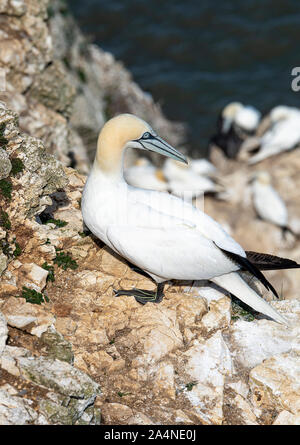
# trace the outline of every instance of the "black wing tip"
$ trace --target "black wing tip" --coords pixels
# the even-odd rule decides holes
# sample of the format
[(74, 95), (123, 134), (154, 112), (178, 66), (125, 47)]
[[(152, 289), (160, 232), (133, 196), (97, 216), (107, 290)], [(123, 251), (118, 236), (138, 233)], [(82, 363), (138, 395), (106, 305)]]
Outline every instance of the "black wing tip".
[(255, 252), (251, 251), (246, 251), (247, 259), (259, 269), (262, 270), (274, 270), (287, 269), (300, 268), (300, 264), (293, 260), (273, 255), (262, 253)]
[(268, 291), (271, 290), (275, 297), (279, 298), (278, 294), (274, 287), (272, 285), (265, 277), (255, 264), (252, 263), (247, 257), (243, 257), (239, 255), (223, 249), (221, 249), (224, 253), (226, 255), (233, 261), (240, 265), (242, 269), (246, 270), (251, 273), (257, 278), (258, 278)]

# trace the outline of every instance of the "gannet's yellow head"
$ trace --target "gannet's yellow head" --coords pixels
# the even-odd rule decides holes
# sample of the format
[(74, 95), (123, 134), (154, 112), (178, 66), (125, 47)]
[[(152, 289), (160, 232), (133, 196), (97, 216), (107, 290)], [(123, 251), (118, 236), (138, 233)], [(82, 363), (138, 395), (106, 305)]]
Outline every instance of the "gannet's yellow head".
[(222, 132), (227, 134), (238, 112), (243, 109), (243, 107), (242, 103), (238, 102), (231, 102), (224, 108), (221, 114), (223, 122), (222, 125)]
[(243, 107), (242, 103), (238, 102), (231, 102), (225, 106), (222, 112), (222, 116), (228, 118), (234, 118), (237, 112), (243, 108)]
[(98, 138), (97, 151), (95, 159), (95, 163), (104, 173), (113, 173), (122, 169), (123, 152), (127, 148), (136, 148), (156, 152), (186, 163), (186, 159), (183, 155), (162, 139), (161, 139), (145, 121), (131, 114), (122, 114), (109, 120), (103, 127)]

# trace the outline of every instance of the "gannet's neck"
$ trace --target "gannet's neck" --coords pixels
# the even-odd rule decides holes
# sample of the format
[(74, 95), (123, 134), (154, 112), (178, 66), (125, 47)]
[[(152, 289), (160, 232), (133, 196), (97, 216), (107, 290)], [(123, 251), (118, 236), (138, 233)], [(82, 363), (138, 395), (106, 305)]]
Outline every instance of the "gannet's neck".
[(108, 182), (120, 182), (124, 181), (123, 170), (124, 155), (126, 150), (122, 141), (117, 133), (114, 134), (103, 131), (100, 134), (98, 139), (97, 150), (92, 170), (93, 174), (104, 177)]
[(123, 181), (123, 165), (124, 153), (129, 142), (133, 144), (135, 139), (139, 138), (148, 128), (144, 121), (128, 114), (123, 114), (109, 120), (103, 127), (98, 137), (97, 150), (93, 168), (94, 172), (102, 175), (108, 179), (115, 182)]
[(123, 167), (125, 152), (125, 148), (123, 151), (119, 152), (119, 156), (115, 156), (113, 161), (111, 158), (107, 159), (99, 154), (99, 161), (96, 157), (92, 167), (91, 174), (94, 176), (102, 177), (107, 182), (116, 183), (125, 182), (124, 175), (124, 171)]

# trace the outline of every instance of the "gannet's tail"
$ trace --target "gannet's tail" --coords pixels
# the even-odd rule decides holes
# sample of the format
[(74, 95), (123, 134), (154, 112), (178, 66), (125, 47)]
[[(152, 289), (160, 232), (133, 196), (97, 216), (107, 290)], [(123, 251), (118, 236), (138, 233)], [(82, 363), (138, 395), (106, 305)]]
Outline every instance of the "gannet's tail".
[(274, 309), (262, 298), (243, 280), (237, 272), (234, 272), (223, 275), (214, 278), (210, 280), (222, 287), (231, 293), (245, 303), (255, 310), (264, 314), (270, 317), (279, 323), (283, 324), (288, 325), (287, 320), (282, 316)]
[(249, 251), (246, 251), (247, 259), (260, 270), (272, 270), (287, 269), (300, 268), (300, 264), (299, 264), (292, 260), (268, 254)]

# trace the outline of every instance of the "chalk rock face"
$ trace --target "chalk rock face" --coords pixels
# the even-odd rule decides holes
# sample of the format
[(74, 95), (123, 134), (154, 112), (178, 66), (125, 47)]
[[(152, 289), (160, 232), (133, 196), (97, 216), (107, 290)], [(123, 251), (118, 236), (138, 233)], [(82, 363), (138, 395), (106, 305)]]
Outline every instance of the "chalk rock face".
[(7, 170), (4, 178), (6, 187), (2, 188), (2, 193), (0, 199), (6, 198), (6, 209), (9, 207), (11, 218), (17, 219), (24, 218), (24, 216), (36, 214), (43, 211), (47, 202), (46, 197), (55, 191), (66, 184), (66, 178), (61, 164), (52, 156), (47, 153), (42, 142), (25, 134), (21, 134), (18, 125), (18, 116), (13, 112), (1, 106), (0, 111), (0, 124), (2, 129), (4, 146), (6, 155), (10, 161), (15, 163), (15, 170)]
[(127, 421), (133, 415), (133, 411), (127, 406), (119, 403), (107, 403), (102, 411), (102, 413), (103, 419), (106, 424), (114, 424), (123, 423)]
[(82, 372), (73, 367), (67, 363), (57, 360), (51, 360), (41, 357), (33, 360), (29, 357), (19, 357), (17, 360), (17, 364), (21, 374), (24, 378), (42, 386), (58, 391), (60, 394), (78, 399), (86, 399), (87, 406), (91, 400), (97, 393), (98, 389), (98, 385)]
[(272, 322), (268, 320), (258, 320), (251, 323), (251, 329), (249, 329), (249, 323), (243, 320), (239, 320), (235, 323), (230, 332), (231, 338), (232, 350), (238, 363), (248, 368), (252, 368), (260, 363), (264, 360), (276, 355), (287, 352), (294, 348), (299, 350), (300, 344), (300, 338), (299, 334), (300, 324), (300, 304), (298, 300), (292, 301), (281, 301), (273, 303), (275, 308), (280, 310), (284, 308), (288, 311), (284, 313), (288, 315), (290, 320), (291, 326), (287, 327)]
[(0, 356), (1, 356), (4, 350), (7, 338), (7, 323), (5, 318), (3, 314), (1, 312), (0, 315)]
[(232, 371), (232, 366), (230, 354), (228, 348), (219, 331), (204, 343), (199, 344), (195, 341), (193, 346), (184, 354), (187, 359), (186, 372), (193, 380), (195, 384), (191, 390), (186, 392), (186, 396), (194, 407), (200, 421), (204, 423), (213, 424), (221, 424), (223, 419), (223, 413), (222, 409), (223, 403), (223, 394), (225, 381), (225, 377), (231, 375)]
[(228, 297), (224, 297), (217, 301), (212, 301), (210, 304), (209, 311), (202, 319), (202, 325), (206, 331), (211, 332), (215, 330), (224, 328), (229, 327), (231, 319), (231, 302)]
[(284, 354), (280, 354), (273, 356), (251, 370), (250, 375), (250, 386), (252, 393), (252, 398), (253, 404), (259, 408), (280, 409), (286, 410), (295, 415), (300, 414), (300, 386), (299, 382), (300, 372), (300, 355), (299, 350), (291, 350)]
[(14, 388), (9, 385), (5, 385), (4, 387), (0, 387), (0, 425), (13, 425), (40, 424), (47, 424), (46, 420), (43, 415), (38, 416), (36, 412), (31, 406), (32, 402), (21, 397), (17, 395), (18, 393)]
[[(95, 397), (100, 394), (99, 386), (88, 376), (64, 361), (42, 357), (33, 357), (27, 349), (7, 346), (4, 354), (0, 361), (1, 368), (11, 375), (11, 384), (0, 385), (0, 424), (26, 424), (30, 423), (39, 424), (100, 424), (99, 411), (94, 405)], [(17, 390), (15, 385), (24, 387), (21, 391)], [(22, 393), (30, 395), (26, 398), (21, 398)], [(35, 400), (35, 409), (32, 407)]]
[[(65, 68), (61, 61), (55, 60), (52, 64), (45, 68), (45, 69), (40, 75), (35, 78), (31, 88), (31, 98), (40, 102), (47, 107), (61, 113), (64, 116), (69, 117), (71, 113), (73, 103), (75, 98), (76, 90), (71, 81), (66, 74)], [(57, 87), (53, 88), (55, 84)]]
[(170, 352), (182, 345), (182, 336), (179, 330), (178, 324), (176, 322), (176, 312), (171, 310), (159, 307), (152, 308), (148, 306), (147, 308), (139, 307), (130, 321), (129, 327), (131, 331), (128, 337), (124, 339), (126, 343), (135, 347), (142, 353), (133, 360), (133, 366), (150, 364), (158, 361)]
[(292, 414), (288, 411), (281, 411), (279, 415), (278, 415), (273, 423), (273, 425), (299, 425), (300, 423), (300, 414), (295, 414), (297, 415)]
[[(17, 114), (4, 107), (0, 107), (1, 141), (6, 158), (10, 165), (9, 170), (2, 169), (2, 175), (0, 191), (0, 224), (1, 228), (0, 257), (0, 274), (4, 271), (9, 261), (19, 255), (27, 243), (30, 230), (26, 225), (26, 218), (41, 213), (48, 204), (52, 202), (49, 195), (61, 187), (65, 187), (67, 180), (62, 165), (52, 156), (47, 153), (41, 141), (20, 133)], [(46, 283), (47, 271), (32, 262), (23, 268), (23, 275), (24, 286), (31, 282), (37, 290), (43, 288)], [(12, 290), (17, 287), (11, 279), (8, 287)]]
[(0, 150), (0, 180), (7, 177), (7, 175), (8, 177), (12, 167), (10, 162), (9, 157), (5, 150), (1, 149)]
[(4, 303), (1, 307), (2, 312), (5, 316), (9, 326), (15, 327), (19, 329), (23, 329), (28, 332), (39, 337), (54, 323), (55, 317), (51, 314), (38, 305), (27, 303), (22, 299), (13, 297), (8, 297)]

